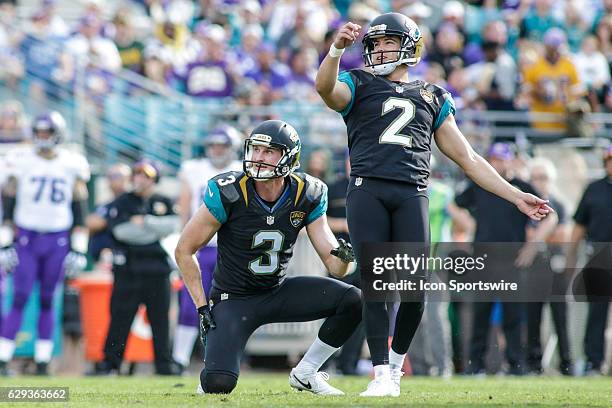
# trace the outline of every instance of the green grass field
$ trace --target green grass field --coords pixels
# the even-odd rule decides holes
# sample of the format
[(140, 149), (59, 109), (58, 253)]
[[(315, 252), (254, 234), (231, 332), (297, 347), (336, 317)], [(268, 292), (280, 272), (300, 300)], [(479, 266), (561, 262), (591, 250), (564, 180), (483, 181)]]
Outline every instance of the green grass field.
[[(197, 383), (197, 377), (130, 377), (90, 378), (60, 377), (47, 379), (32, 377), (18, 377), (0, 380), (0, 386), (24, 386), (69, 387), (70, 406), (99, 407), (199, 407), (384, 407), (392, 406), (429, 407), (481, 407), (612, 407), (612, 377), (567, 379), (563, 378), (492, 378), (482, 379), (454, 378), (448, 381), (425, 378), (404, 378), (402, 382), (402, 394), (399, 398), (365, 399), (357, 395), (367, 386), (368, 378), (332, 377), (331, 383), (348, 393), (343, 397), (318, 397), (305, 392), (298, 392), (289, 388), (286, 374), (255, 374), (251, 373), (241, 376), (237, 389), (229, 396), (202, 396), (194, 394)], [(57, 404), (39, 403), (0, 404), (2, 406), (38, 406), (49, 407)]]

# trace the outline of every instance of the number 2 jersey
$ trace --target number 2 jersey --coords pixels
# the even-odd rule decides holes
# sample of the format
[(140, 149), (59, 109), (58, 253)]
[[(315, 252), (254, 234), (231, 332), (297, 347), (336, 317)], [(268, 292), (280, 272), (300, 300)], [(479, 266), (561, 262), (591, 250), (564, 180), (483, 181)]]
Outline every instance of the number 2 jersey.
[(88, 163), (83, 155), (57, 147), (57, 154), (55, 158), (49, 160), (38, 155), (33, 147), (16, 148), (8, 152), (5, 158), (7, 176), (17, 178), (17, 191), (14, 221), (17, 226), (24, 229), (41, 232), (53, 232), (66, 231), (72, 228), (73, 222), (72, 206), (73, 192), (76, 181), (80, 179), (86, 182), (90, 179), (90, 172)]
[(351, 92), (351, 100), (345, 109), (340, 112), (347, 126), (348, 139), (351, 161), (351, 176), (380, 178), (406, 182), (420, 186), (426, 186), (429, 175), (432, 135), (449, 115), (455, 113), (455, 106), (451, 95), (441, 87), (418, 80), (407, 83), (395, 82), (360, 69), (356, 69), (340, 73), (338, 80), (347, 84)]
[(327, 187), (322, 181), (303, 173), (295, 173), (285, 178), (285, 189), (271, 209), (258, 195), (255, 190), (254, 180), (248, 177), (242, 172), (228, 172), (215, 177), (208, 182), (208, 188), (204, 195), (204, 203), (212, 214), (222, 225), (217, 234), (218, 240), (218, 255), (216, 268), (214, 274), (213, 287), (223, 292), (240, 295), (248, 295), (271, 289), (279, 285), (285, 274), (288, 263), (292, 256), (294, 245), (301, 229), (326, 213), (327, 207)]

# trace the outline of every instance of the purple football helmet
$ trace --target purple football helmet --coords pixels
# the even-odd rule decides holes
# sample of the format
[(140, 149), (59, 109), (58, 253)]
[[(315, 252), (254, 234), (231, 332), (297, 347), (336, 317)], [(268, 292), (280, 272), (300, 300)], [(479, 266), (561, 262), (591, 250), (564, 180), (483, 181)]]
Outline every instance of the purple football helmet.
[(204, 142), (206, 149), (206, 156), (215, 167), (222, 168), (228, 165), (232, 160), (236, 159), (236, 148), (241, 144), (241, 136), (239, 131), (228, 125), (222, 125), (216, 127), (205, 137)]
[[(66, 123), (62, 115), (56, 111), (50, 111), (36, 116), (32, 123), (32, 136), (34, 145), (40, 150), (50, 150), (63, 141), (66, 133)], [(46, 132), (48, 136), (43, 137), (42, 132)]]

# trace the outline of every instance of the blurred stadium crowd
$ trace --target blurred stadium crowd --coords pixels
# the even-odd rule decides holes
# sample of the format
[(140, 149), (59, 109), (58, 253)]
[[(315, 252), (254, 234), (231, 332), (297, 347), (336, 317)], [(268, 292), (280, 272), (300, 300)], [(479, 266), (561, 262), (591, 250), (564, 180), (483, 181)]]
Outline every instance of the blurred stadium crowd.
[[(61, 98), (63, 92), (74, 93), (78, 66), (86, 66), (84, 81), (87, 92), (98, 102), (115, 89), (116, 73), (123, 68), (196, 98), (232, 98), (247, 106), (262, 106), (289, 101), (320, 104), (313, 86), (315, 72), (341, 22), (348, 20), (364, 25), (380, 12), (399, 11), (414, 19), (422, 27), (427, 51), (423, 62), (410, 73), (412, 79), (421, 79), (444, 86), (451, 92), (459, 109), (549, 112), (611, 112), (610, 62), (612, 57), (612, 2), (604, 0), (467, 1), (439, 1), (426, 3), (409, 0), (375, 0), (359, 2), (315, 0), (297, 2), (292, 0), (200, 1), (179, 0), (165, 1), (148, 0), (121, 2), (111, 10), (98, 0), (84, 0), (81, 14), (68, 21), (56, 12), (56, 0), (44, 0), (27, 9), (30, 15), (19, 15), (14, 2), (3, 0), (0, 11), (0, 55), (4, 62), (0, 68), (0, 77), (8, 87), (17, 88), (21, 81), (27, 81), (27, 87), (41, 98)], [(4, 102), (0, 127), (3, 140), (21, 137), (24, 113), (17, 104)], [(361, 44), (358, 40), (342, 58), (341, 69), (362, 67)], [(558, 123), (533, 123), (537, 129), (565, 130), (565, 121), (561, 118)], [(561, 54), (561, 60), (551, 68), (542, 62), (546, 52)], [(121, 91), (132, 96), (144, 90), (133, 84)]]
[[(251, 113), (245, 120), (238, 114), (228, 121), (245, 134), (261, 119), (280, 116), (283, 107), (313, 106), (323, 111), (323, 105), (314, 88), (315, 72), (333, 40), (335, 31), (346, 20), (365, 25), (380, 12), (398, 11), (414, 19), (423, 31), (426, 45), (424, 61), (410, 70), (410, 79), (421, 79), (448, 88), (458, 107), (457, 117), (463, 130), (477, 149), (484, 152), (495, 139), (509, 139), (516, 144), (511, 156), (505, 156), (518, 176), (538, 187), (538, 177), (554, 183), (557, 172), (579, 171), (581, 162), (575, 155), (565, 156), (567, 165), (532, 160), (530, 141), (484, 130), (474, 115), (462, 119), (462, 112), (523, 112), (524, 115), (492, 120), (499, 127), (525, 126), (537, 135), (559, 139), (565, 136), (589, 138), (589, 147), (603, 143), (610, 137), (612, 119), (587, 120), (591, 113), (612, 114), (612, 0), (499, 0), (422, 2), (409, 0), (134, 0), (115, 3), (110, 7), (102, 0), (83, 0), (80, 14), (67, 17), (58, 12), (58, 1), (43, 0), (25, 7), (19, 1), (0, 0), (0, 143), (20, 143), (29, 141), (31, 117), (51, 105), (66, 115), (74, 133), (77, 121), (73, 101), (84, 98), (82, 107), (83, 146), (92, 165), (106, 149), (91, 148), (93, 139), (110, 149), (122, 149), (107, 146), (117, 128), (109, 128), (108, 112), (116, 114), (124, 99), (153, 94), (176, 99), (232, 106)], [(439, 333), (435, 327), (422, 334), (411, 354), (414, 373), (449, 376), (454, 366), (458, 373), (467, 370), (468, 352), (461, 333), (459, 311), (427, 311), (424, 327), (439, 318)], [(344, 134), (303, 132), (308, 154), (302, 169), (331, 184), (344, 177)], [(441, 214), (450, 225), (451, 215), (446, 208), (451, 204), (457, 175), (448, 163), (440, 163), (435, 174), (442, 186), (435, 201)], [(362, 67), (362, 42), (358, 41), (343, 54), (340, 67), (347, 70)], [(468, 218), (455, 214), (460, 226), (442, 236), (444, 239), (469, 240), (474, 231)], [(181, 161), (201, 152), (201, 146), (185, 154), (178, 142), (178, 161), (162, 163), (170, 174), (180, 166)], [(134, 159), (146, 152), (147, 138), (126, 155), (112, 156), (112, 159)], [(575, 208), (584, 183), (569, 197), (558, 197), (571, 210)], [(569, 240), (569, 217), (560, 220), (559, 243)], [(206, 122), (194, 138), (197, 143), (216, 123)], [(149, 127), (164, 110), (139, 119)], [(559, 367), (564, 374), (571, 374), (570, 361), (561, 361)], [(146, 125), (129, 131), (130, 134), (142, 132)], [(604, 142), (595, 142), (594, 135), (604, 136)], [(530, 113), (554, 114), (528, 117)], [(590, 366), (591, 374), (602, 368)]]

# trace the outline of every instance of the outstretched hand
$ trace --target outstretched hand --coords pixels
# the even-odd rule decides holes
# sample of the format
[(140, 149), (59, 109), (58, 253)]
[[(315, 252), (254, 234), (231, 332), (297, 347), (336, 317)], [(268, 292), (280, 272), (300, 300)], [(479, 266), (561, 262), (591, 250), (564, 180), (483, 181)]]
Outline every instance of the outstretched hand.
[(523, 213), (530, 217), (532, 220), (539, 221), (543, 219), (550, 213), (555, 211), (548, 205), (549, 201), (548, 200), (544, 200), (532, 194), (522, 192), (518, 199), (517, 199), (515, 203), (518, 209)]

